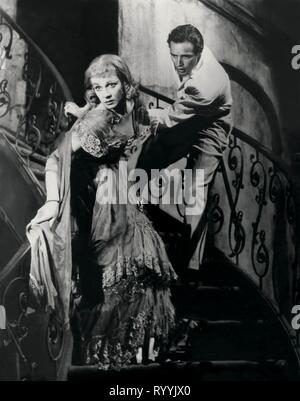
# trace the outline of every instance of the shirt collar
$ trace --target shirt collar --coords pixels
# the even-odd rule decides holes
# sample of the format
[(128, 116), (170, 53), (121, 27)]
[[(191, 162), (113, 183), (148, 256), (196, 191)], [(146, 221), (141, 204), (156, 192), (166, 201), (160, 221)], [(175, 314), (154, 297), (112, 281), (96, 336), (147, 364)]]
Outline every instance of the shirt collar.
[(176, 71), (177, 70), (174, 70), (176, 75), (178, 91), (182, 89), (187, 81), (190, 79), (192, 79), (197, 71), (199, 71), (202, 66), (203, 65), (206, 51), (206, 47), (204, 46), (199, 60), (198, 62), (192, 70), (190, 74), (183, 77), (182, 81), (180, 81), (179, 77)]

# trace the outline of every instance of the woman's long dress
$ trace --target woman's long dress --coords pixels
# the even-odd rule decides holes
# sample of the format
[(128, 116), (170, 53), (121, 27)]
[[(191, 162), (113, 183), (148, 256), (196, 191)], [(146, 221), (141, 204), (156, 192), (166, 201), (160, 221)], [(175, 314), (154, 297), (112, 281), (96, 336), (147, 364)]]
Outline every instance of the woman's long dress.
[(77, 133), (80, 137), (82, 148), (76, 155), (74, 163), (81, 175), (88, 169), (95, 192), (93, 200), (85, 188), (86, 197), (92, 206), (90, 224), (85, 218), (81, 218), (82, 236), (85, 249), (81, 255), (81, 278), (83, 291), (89, 301), (79, 312), (82, 359), (83, 364), (95, 364), (102, 368), (119, 368), (129, 365), (134, 359), (139, 348), (147, 346), (150, 337), (154, 337), (156, 346), (167, 344), (174, 325), (175, 313), (171, 300), (170, 287), (171, 282), (176, 279), (176, 275), (168, 259), (162, 240), (147, 217), (137, 198), (122, 204), (118, 198), (121, 192), (127, 195), (131, 184), (123, 178), (118, 180), (122, 163), (127, 162), (134, 167), (134, 161), (143, 143), (151, 133), (148, 127), (129, 139), (126, 135), (121, 134), (111, 125), (108, 130), (103, 129), (103, 121), (99, 125), (99, 117), (95, 118), (95, 111), (83, 119), (82, 124), (77, 124)]

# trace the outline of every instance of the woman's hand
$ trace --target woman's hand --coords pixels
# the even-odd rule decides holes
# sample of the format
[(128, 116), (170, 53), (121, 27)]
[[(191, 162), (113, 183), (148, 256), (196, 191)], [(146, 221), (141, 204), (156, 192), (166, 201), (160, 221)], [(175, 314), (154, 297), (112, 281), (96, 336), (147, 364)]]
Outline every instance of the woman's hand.
[(39, 209), (36, 215), (31, 221), (28, 225), (27, 227), (33, 226), (34, 224), (38, 224), (47, 221), (49, 221), (49, 225), (51, 229), (58, 215), (59, 211), (59, 202), (55, 201), (48, 201)]

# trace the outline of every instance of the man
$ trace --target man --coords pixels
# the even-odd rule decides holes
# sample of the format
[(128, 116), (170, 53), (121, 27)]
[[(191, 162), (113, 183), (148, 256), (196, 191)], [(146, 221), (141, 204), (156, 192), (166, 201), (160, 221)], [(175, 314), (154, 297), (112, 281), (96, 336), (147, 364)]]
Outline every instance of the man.
[[(228, 75), (209, 49), (204, 44), (203, 37), (197, 28), (189, 24), (178, 26), (170, 32), (168, 39), (170, 54), (176, 74), (178, 95), (176, 101), (166, 109), (150, 109), (149, 113), (151, 121), (158, 126), (157, 133), (146, 145), (140, 157), (138, 167), (148, 170), (166, 167), (184, 157), (188, 156), (188, 162), (187, 167), (204, 170), (204, 182), (200, 183), (193, 182), (193, 187), (203, 185), (203, 199), (196, 200), (206, 204), (209, 184), (212, 180), (220, 159), (228, 144), (228, 136), (232, 128), (230, 111), (232, 103), (230, 83)], [(192, 234), (197, 231), (197, 239), (198, 245), (195, 253), (189, 262), (189, 268), (198, 269), (202, 258), (206, 228), (203, 222), (204, 216), (203, 211), (197, 216), (187, 216), (187, 220), (191, 227)]]

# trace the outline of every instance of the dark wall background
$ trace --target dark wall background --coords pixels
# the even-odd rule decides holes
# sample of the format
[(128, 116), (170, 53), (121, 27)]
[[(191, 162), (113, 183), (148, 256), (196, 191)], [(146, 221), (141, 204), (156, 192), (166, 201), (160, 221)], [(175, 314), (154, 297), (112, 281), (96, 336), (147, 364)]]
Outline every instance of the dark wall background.
[(300, 151), (300, 120), (299, 115), (300, 93), (300, 70), (294, 70), (291, 66), (291, 50), (292, 46), (300, 44), (300, 0), (236, 0), (234, 1), (244, 7), (255, 16), (262, 24), (271, 28), (269, 40), (269, 52), (272, 53), (274, 65), (276, 62), (278, 96), (282, 118), (284, 122), (282, 129), (288, 143), (290, 153), (293, 154)]
[(104, 53), (118, 53), (118, 0), (18, 0), (17, 11), (17, 22), (25, 31), (39, 46), (50, 59), (61, 73), (71, 91), (75, 101), (83, 103), (83, 74), (88, 65), (93, 58)]

